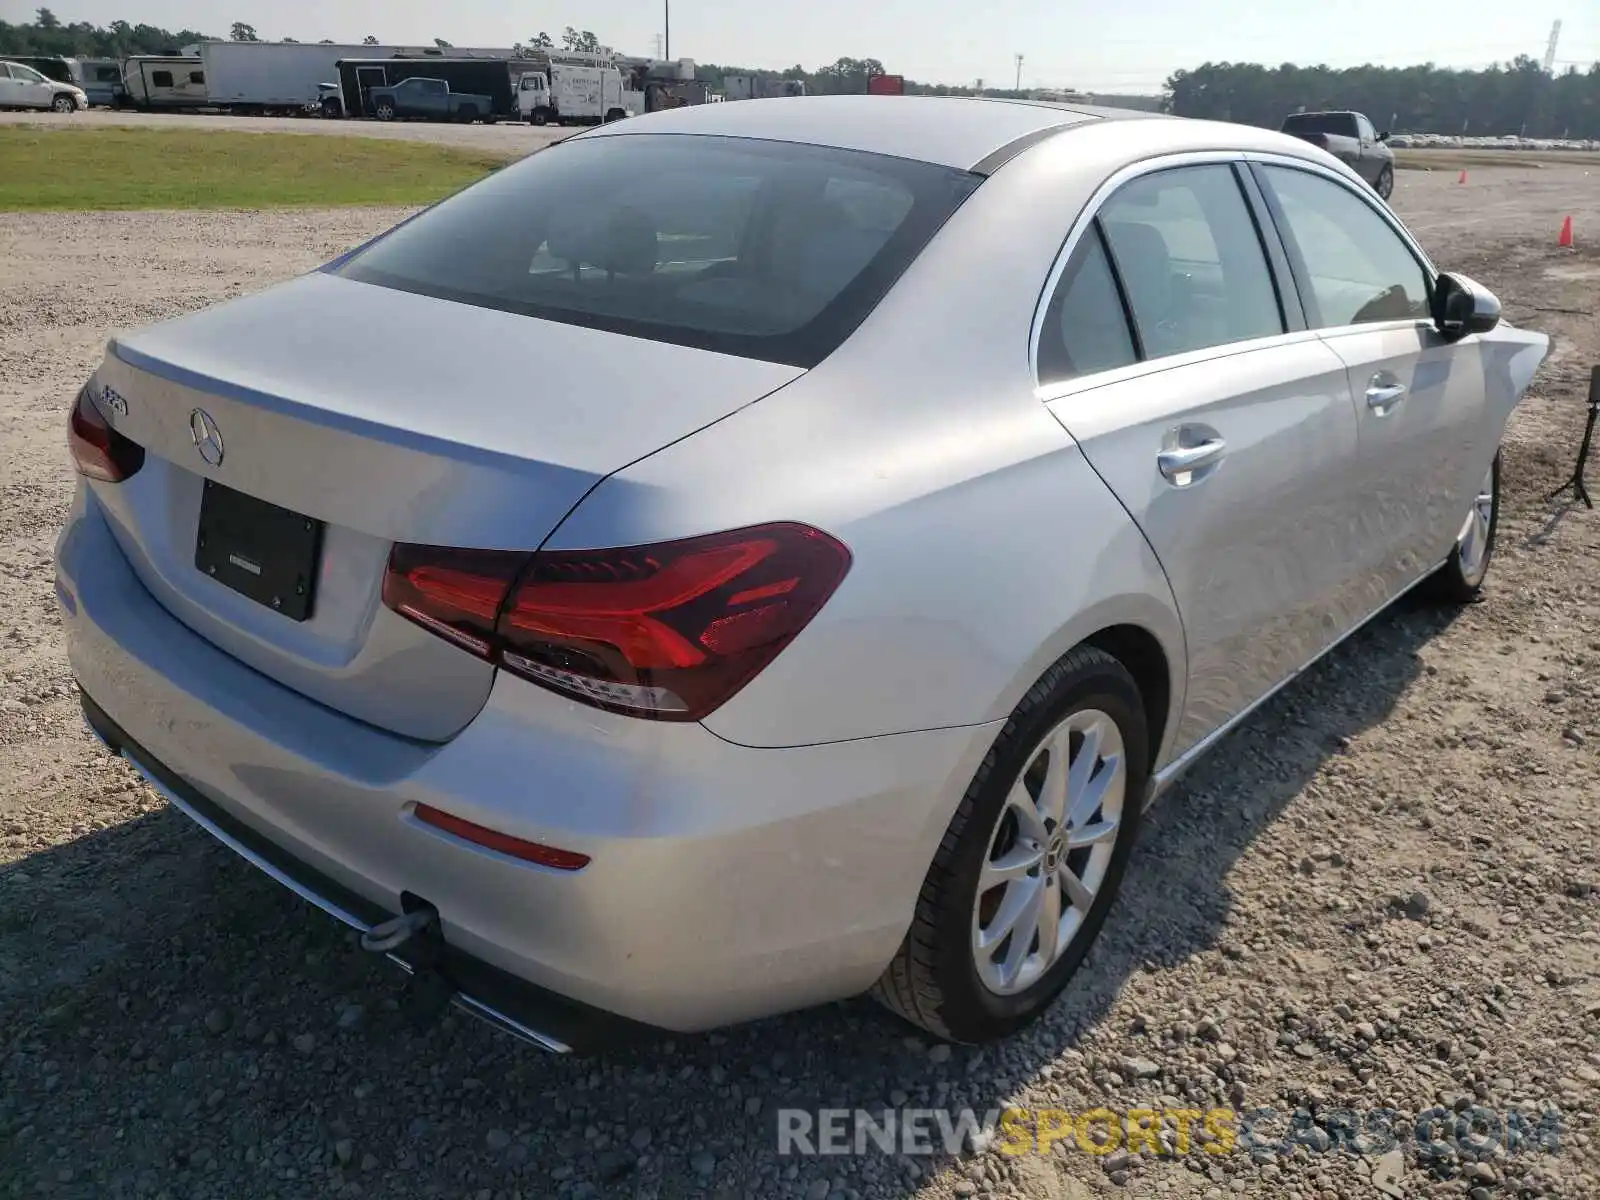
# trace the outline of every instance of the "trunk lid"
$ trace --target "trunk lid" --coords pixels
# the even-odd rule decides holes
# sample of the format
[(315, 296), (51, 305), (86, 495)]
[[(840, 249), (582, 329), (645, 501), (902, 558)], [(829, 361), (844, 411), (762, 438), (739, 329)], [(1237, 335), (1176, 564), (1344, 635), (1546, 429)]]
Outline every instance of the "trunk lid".
[[(383, 570), (393, 541), (490, 549), (535, 549), (591, 487), (605, 476), (781, 387), (802, 373), (801, 369), (457, 304), (319, 274), (113, 340), (95, 381), (107, 421), (146, 449), (145, 467), (121, 485), (92, 484), (133, 567), (158, 600), (197, 633), (251, 666), (326, 705), (414, 738), (444, 741), (471, 720), (486, 699), (494, 669), (388, 611), (379, 601)], [(197, 566), (197, 534), (208, 484), (324, 523), (310, 571), (310, 615), (302, 622), (226, 585)], [(242, 585), (260, 590), (260, 569)]]

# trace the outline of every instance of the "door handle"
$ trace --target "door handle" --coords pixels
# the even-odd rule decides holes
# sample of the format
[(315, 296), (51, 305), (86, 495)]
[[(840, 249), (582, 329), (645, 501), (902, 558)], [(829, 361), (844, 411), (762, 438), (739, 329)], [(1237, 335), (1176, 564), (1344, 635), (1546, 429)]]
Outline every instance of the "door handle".
[(1366, 391), (1365, 396), (1368, 406), (1380, 415), (1385, 415), (1402, 400), (1407, 390), (1403, 382), (1381, 383), (1375, 378)]
[(1163, 451), (1158, 454), (1157, 463), (1162, 475), (1177, 486), (1187, 486), (1194, 481), (1194, 474), (1214, 466), (1222, 460), (1226, 452), (1226, 442), (1221, 438), (1214, 438), (1192, 447), (1182, 447)]

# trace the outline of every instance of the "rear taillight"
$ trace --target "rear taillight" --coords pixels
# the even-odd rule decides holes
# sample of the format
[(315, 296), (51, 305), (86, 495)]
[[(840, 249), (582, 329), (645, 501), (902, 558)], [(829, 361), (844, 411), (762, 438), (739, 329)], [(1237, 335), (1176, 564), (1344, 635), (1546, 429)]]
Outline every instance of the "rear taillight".
[(144, 449), (109, 426), (86, 388), (79, 393), (70, 412), (67, 437), (69, 449), (78, 472), (87, 477), (111, 483), (122, 482), (143, 467)]
[(753, 678), (809, 623), (841, 582), (851, 562), (848, 549), (829, 535), (801, 524), (781, 523), (649, 546), (607, 550), (557, 551), (526, 555), (396, 545), (383, 588), (384, 604), (419, 625), (533, 682), (604, 709), (661, 720), (697, 720), (717, 708)]

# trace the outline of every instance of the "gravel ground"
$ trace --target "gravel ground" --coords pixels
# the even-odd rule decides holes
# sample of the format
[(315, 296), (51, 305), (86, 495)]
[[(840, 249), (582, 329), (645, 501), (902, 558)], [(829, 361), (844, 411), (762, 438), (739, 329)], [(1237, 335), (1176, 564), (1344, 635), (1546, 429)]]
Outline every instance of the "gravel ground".
[[(232, 296), (309, 267), (398, 217), (398, 212), (0, 215), (0, 1039), (0, 1194), (50, 1196), (844, 1197), (1079, 1197), (1112, 1192), (1173, 1197), (1600, 1196), (1596, 1120), (1600, 1082), (1600, 866), (1593, 817), (1600, 749), (1600, 514), (1544, 501), (1573, 463), (1587, 364), (1600, 360), (1600, 259), (1586, 238), (1600, 227), (1600, 196), (1579, 171), (1482, 172), (1461, 188), (1453, 175), (1405, 175), (1396, 202), (1443, 261), (1499, 289), (1511, 318), (1552, 332), (1556, 349), (1510, 429), (1500, 551), (1486, 601), (1449, 621), (1408, 604), (1381, 618), (1258, 715), (1154, 814), (1107, 932), (1069, 993), (1031, 1034), (981, 1053), (926, 1044), (864, 1000), (587, 1062), (546, 1057), (458, 1018), (421, 1026), (402, 1007), (397, 975), (353, 946), (347, 932), (238, 860), (160, 802), (82, 731), (52, 601), (51, 548), (72, 484), (62, 440), (63, 409), (111, 331)], [(957, 1155), (778, 1156), (776, 1109), (887, 1106), (1274, 1109), (1256, 1136), (1277, 1142), (1297, 1106), (1312, 1117), (1293, 1150), (1091, 1156), (1067, 1140), (1048, 1155), (1010, 1155), (982, 1136)], [(1432, 1105), (1559, 1115), (1559, 1145), (1528, 1143), (1516, 1153), (1420, 1153), (1409, 1122)], [(1337, 1110), (1398, 1112), (1400, 1147), (1373, 1136), (1339, 1151)], [(1578, 223), (1579, 251), (1556, 251), (1555, 230), (1569, 211)]]
[(94, 109), (68, 116), (47, 112), (0, 113), (0, 125), (38, 124), (53, 128), (103, 128), (121, 126), (191, 130), (196, 128), (228, 132), (282, 132), (313, 135), (373, 137), (428, 142), (501, 152), (534, 151), (577, 132), (578, 128), (536, 127), (523, 123), (503, 123), (493, 126), (414, 122), (382, 123), (370, 120), (334, 121), (318, 118), (237, 117), (223, 114), (151, 113)]

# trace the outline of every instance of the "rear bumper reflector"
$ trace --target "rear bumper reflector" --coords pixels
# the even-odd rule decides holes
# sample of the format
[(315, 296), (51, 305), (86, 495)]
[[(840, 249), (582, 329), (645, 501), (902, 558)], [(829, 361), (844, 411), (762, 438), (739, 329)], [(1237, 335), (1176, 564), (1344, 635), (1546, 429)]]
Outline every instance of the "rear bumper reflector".
[(566, 871), (579, 871), (590, 862), (589, 856), (517, 838), (449, 814), (425, 804), (416, 804), (413, 814), (419, 821), (466, 841), (538, 865)]

